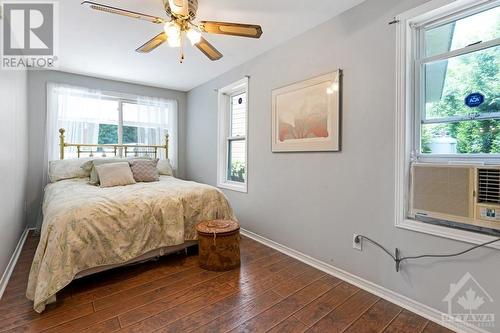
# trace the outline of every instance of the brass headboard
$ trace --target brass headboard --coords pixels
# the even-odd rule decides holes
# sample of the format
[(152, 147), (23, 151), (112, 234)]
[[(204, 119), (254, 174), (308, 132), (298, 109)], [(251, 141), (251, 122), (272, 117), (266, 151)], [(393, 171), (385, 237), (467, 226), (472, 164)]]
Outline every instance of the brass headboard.
[[(168, 159), (168, 151), (169, 137), (168, 132), (165, 136), (165, 145), (146, 145), (114, 144), (93, 144), (71, 143), (65, 142), (65, 129), (59, 129), (60, 137), (60, 159), (63, 160), (65, 155), (65, 148), (71, 147), (75, 147), (77, 152), (77, 157), (80, 158), (82, 154), (87, 154), (91, 157), (95, 155), (93, 153), (100, 154), (104, 157), (108, 154), (112, 154), (114, 156), (122, 156), (126, 157), (130, 155), (139, 156), (139, 154), (152, 155), (156, 158), (158, 155), (158, 151), (165, 150), (165, 155)], [(102, 150), (98, 150), (99, 147)]]

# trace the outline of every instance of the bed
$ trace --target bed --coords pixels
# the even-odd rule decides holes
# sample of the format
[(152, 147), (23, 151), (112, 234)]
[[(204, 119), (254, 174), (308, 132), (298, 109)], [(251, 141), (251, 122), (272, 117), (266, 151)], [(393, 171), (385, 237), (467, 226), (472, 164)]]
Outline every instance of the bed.
[[(69, 178), (50, 183), (46, 186), (43, 203), (44, 220), (41, 230), (40, 241), (32, 265), (28, 282), (27, 297), (34, 302), (34, 311), (43, 312), (47, 304), (55, 302), (56, 293), (76, 278), (123, 265), (180, 250), (196, 243), (197, 238), (195, 227), (201, 221), (215, 219), (236, 219), (224, 194), (212, 186), (181, 180), (171, 176), (161, 175), (159, 182), (145, 183), (137, 183), (132, 185), (102, 188), (88, 183), (88, 178)], [(117, 153), (122, 147), (111, 147)], [(67, 145), (63, 140), (62, 153)]]

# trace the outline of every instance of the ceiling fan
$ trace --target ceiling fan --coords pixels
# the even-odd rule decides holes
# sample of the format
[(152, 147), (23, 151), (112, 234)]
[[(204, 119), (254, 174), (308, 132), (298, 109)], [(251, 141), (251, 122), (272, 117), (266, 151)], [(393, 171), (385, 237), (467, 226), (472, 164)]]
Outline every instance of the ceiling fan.
[(197, 24), (192, 21), (196, 18), (198, 5), (198, 0), (163, 0), (163, 5), (167, 14), (170, 19), (164, 19), (160, 17), (150, 15), (118, 8), (90, 1), (85, 1), (81, 3), (92, 9), (142, 20), (148, 21), (155, 24), (160, 24), (164, 25), (164, 31), (160, 33), (144, 44), (135, 50), (142, 53), (150, 52), (162, 44), (167, 42), (170, 47), (180, 47), (180, 62), (182, 63), (184, 59), (183, 45), (186, 38), (212, 61), (219, 60), (223, 55), (201, 35), (204, 33), (209, 33), (254, 38), (260, 38), (263, 32), (261, 26), (257, 25), (236, 23), (209, 21), (202, 21)]

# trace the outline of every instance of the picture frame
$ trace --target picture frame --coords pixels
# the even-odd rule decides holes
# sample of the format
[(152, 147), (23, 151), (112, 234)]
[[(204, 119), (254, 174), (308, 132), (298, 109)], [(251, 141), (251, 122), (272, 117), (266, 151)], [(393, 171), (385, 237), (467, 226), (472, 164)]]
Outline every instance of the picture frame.
[(272, 152), (305, 152), (340, 151), (341, 95), (341, 86), (342, 70), (338, 70), (277, 89), (272, 90)]

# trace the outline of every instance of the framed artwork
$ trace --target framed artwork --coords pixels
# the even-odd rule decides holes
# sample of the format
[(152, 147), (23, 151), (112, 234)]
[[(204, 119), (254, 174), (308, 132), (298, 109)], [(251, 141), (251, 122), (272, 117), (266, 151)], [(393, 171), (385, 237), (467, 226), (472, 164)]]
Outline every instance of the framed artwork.
[(338, 70), (333, 72), (297, 83), (276, 89), (272, 91), (272, 152), (301, 152), (324, 151), (340, 151), (340, 111), (341, 79), (342, 71)]

